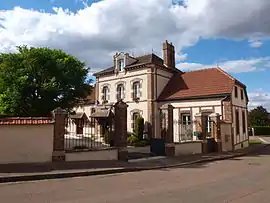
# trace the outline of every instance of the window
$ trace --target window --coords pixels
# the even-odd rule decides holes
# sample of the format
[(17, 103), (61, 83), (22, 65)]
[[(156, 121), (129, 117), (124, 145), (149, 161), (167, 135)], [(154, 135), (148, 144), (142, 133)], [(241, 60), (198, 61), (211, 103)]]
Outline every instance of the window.
[(84, 120), (82, 119), (78, 119), (76, 122), (76, 133), (79, 134), (83, 134), (84, 124)]
[(135, 128), (135, 124), (136, 120), (140, 115), (140, 113), (138, 112), (136, 112), (132, 114), (132, 122), (133, 120), (132, 125), (133, 130)]
[(244, 92), (242, 88), (241, 90), (241, 98), (243, 101), (244, 97)]
[(242, 123), (243, 129), (243, 133), (246, 133), (246, 119), (245, 112), (243, 109), (242, 114)]
[(118, 61), (118, 70), (121, 71), (123, 70), (124, 66), (124, 61), (125, 60), (121, 59), (116, 60)]
[(140, 83), (138, 82), (134, 82), (133, 85), (133, 93), (132, 97), (133, 95), (133, 100), (139, 99), (140, 97)]
[(235, 98), (239, 97), (238, 96), (238, 89), (236, 85), (234, 88)]
[(209, 116), (207, 114), (206, 119), (206, 131), (207, 133), (211, 133), (211, 121)]
[(117, 101), (122, 100), (120, 99), (124, 99), (124, 86), (121, 84), (117, 86)]
[(235, 118), (236, 122), (236, 127), (235, 125), (236, 129), (236, 133), (238, 136), (240, 132), (239, 121), (239, 111), (237, 110), (235, 111), (236, 117), (235, 116), (236, 120)]
[(191, 116), (188, 114), (182, 114), (182, 124), (185, 125), (190, 125), (191, 123)]
[(104, 86), (102, 90), (103, 98), (102, 99), (104, 103), (107, 103), (109, 100), (109, 89), (106, 85), (105, 88)]

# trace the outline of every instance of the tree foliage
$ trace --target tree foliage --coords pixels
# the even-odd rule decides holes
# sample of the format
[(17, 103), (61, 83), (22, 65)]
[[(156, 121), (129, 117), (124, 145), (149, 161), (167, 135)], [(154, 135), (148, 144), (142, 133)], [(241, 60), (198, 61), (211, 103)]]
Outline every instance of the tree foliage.
[(254, 126), (265, 126), (270, 125), (269, 116), (269, 114), (265, 108), (262, 107), (264, 106), (260, 106), (256, 107), (257, 108), (251, 110), (248, 115), (248, 119), (249, 125)]
[(139, 140), (143, 140), (144, 124), (144, 118), (140, 116), (138, 116), (135, 121), (135, 126), (134, 133), (135, 137)]
[(79, 100), (91, 92), (91, 88), (87, 79), (88, 70), (85, 66), (85, 64), (74, 57), (65, 53), (60, 50), (45, 48), (38, 48), (23, 46), (17, 47), (18, 52), (14, 53), (4, 53), (0, 54), (0, 114), (5, 114), (11, 116), (48, 116), (52, 110), (58, 107), (69, 109), (73, 107)]

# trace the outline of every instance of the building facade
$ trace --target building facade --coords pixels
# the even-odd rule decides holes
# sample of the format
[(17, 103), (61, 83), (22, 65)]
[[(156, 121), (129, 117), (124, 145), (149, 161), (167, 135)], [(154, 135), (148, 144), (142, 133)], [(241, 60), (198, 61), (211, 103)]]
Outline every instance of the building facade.
[[(113, 104), (121, 99), (128, 104), (127, 127), (128, 131), (133, 131), (134, 123), (137, 116), (140, 115), (144, 118), (148, 133), (150, 137), (156, 137), (160, 136), (160, 107), (165, 104), (171, 104), (174, 108), (174, 141), (178, 142), (197, 139), (193, 133), (195, 129), (193, 123), (196, 113), (203, 113), (207, 122), (211, 113), (219, 113), (223, 122), (231, 123), (232, 128), (231, 130), (232, 134), (233, 148), (238, 148), (248, 144), (247, 121), (247, 109), (248, 99), (246, 91), (246, 86), (219, 68), (213, 68), (187, 72), (183, 72), (175, 67), (175, 53), (174, 46), (166, 40), (163, 44), (163, 59), (154, 54), (150, 54), (138, 57), (133, 57), (126, 53), (116, 53), (113, 57), (113, 65), (108, 68), (94, 74), (96, 78), (95, 90), (89, 96), (87, 102), (77, 106), (75, 111), (80, 112), (84, 112), (89, 116), (93, 113), (93, 109), (98, 106)], [(210, 123), (206, 122), (205, 130), (211, 132)]]

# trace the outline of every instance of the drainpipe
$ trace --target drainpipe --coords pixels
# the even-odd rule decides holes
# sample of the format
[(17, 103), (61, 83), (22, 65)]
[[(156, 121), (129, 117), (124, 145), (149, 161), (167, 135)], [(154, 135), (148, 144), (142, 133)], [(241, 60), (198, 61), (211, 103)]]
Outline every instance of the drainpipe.
[(221, 109), (222, 117), (222, 121), (224, 118), (223, 105), (223, 101), (227, 99), (228, 97), (229, 96), (225, 96), (225, 97), (221, 99)]

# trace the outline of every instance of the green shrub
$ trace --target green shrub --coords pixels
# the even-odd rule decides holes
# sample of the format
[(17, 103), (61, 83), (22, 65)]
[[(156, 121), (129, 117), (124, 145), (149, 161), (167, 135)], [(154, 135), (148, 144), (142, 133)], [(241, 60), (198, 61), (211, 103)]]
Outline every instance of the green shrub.
[(131, 132), (127, 132), (127, 138), (129, 138), (129, 137), (134, 135), (135, 134)]
[(139, 140), (136, 136), (132, 135), (128, 137), (127, 140), (129, 146), (141, 147), (144, 146), (149, 145), (149, 140), (143, 139)]
[(144, 121), (143, 117), (140, 116), (136, 118), (135, 123), (134, 136), (137, 137), (138, 140), (143, 140), (144, 125)]
[(137, 140), (134, 144), (135, 147), (143, 147), (149, 145), (149, 141), (147, 140)]
[(255, 135), (270, 135), (270, 126), (254, 126), (253, 129), (254, 127), (254, 131)]
[(132, 135), (128, 137), (127, 140), (128, 145), (132, 146), (135, 145), (136, 142), (138, 142), (138, 138), (136, 136)]

